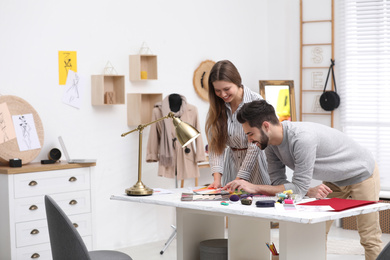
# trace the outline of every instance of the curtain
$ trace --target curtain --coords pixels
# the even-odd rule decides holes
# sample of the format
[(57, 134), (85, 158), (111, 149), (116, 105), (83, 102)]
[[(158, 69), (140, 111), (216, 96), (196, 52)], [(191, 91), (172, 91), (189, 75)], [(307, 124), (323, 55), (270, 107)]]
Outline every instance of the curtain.
[(341, 96), (340, 113), (340, 121), (343, 131), (369, 149), (375, 157), (380, 170), (382, 190), (390, 190), (390, 0), (343, 0), (338, 2), (338, 6), (339, 32), (337, 36), (339, 40), (339, 58), (336, 62), (336, 66), (339, 73), (338, 88)]

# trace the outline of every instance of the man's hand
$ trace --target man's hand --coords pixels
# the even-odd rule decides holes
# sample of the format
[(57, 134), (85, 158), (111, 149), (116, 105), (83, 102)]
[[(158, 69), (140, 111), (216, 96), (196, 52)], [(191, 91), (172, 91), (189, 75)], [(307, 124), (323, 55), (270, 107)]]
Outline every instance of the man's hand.
[(311, 188), (310, 187), (306, 195), (311, 198), (323, 199), (327, 197), (328, 194), (332, 193), (332, 191), (329, 187), (324, 184), (321, 184), (315, 187)]
[(229, 192), (233, 192), (241, 190), (244, 190), (245, 192), (252, 193), (256, 193), (256, 185), (242, 179), (235, 180), (230, 182), (223, 187), (224, 190), (228, 190)]

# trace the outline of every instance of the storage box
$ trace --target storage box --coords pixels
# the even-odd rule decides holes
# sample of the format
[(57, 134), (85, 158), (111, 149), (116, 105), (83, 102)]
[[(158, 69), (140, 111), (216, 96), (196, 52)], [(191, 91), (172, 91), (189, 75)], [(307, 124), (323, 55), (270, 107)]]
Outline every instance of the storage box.
[[(382, 228), (382, 233), (390, 233), (390, 210), (379, 211), (380, 224), (381, 230)], [(357, 230), (356, 216), (350, 216), (352, 217), (347, 217), (342, 219), (342, 228), (345, 229), (353, 230)], [(380, 200), (380, 202), (386, 203), (390, 203), (390, 200)]]

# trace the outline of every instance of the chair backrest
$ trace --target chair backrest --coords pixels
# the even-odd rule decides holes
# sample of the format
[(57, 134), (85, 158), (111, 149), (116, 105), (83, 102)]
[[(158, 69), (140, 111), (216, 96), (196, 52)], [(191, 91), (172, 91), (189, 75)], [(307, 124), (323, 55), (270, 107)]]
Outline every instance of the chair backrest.
[(53, 260), (67, 260), (71, 259), (84, 260), (90, 260), (90, 255), (89, 257), (88, 251), (81, 237), (78, 232), (62, 209), (58, 205), (50, 196), (46, 195), (45, 200), (46, 213), (48, 225), (52, 254)]
[(383, 248), (381, 252), (377, 258), (377, 260), (386, 260), (390, 259), (390, 242), (388, 242), (388, 244)]

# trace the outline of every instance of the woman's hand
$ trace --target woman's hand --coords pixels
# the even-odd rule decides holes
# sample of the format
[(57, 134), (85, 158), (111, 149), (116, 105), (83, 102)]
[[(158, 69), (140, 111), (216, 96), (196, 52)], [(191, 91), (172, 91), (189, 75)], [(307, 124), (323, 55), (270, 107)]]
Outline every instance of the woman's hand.
[(311, 198), (323, 199), (327, 197), (328, 194), (332, 193), (332, 191), (329, 187), (324, 184), (321, 184), (315, 187), (311, 188), (310, 187), (306, 195)]
[(215, 173), (213, 174), (214, 180), (214, 182), (209, 185), (208, 188), (212, 188), (216, 189), (221, 188), (221, 180), (222, 174), (220, 173)]

